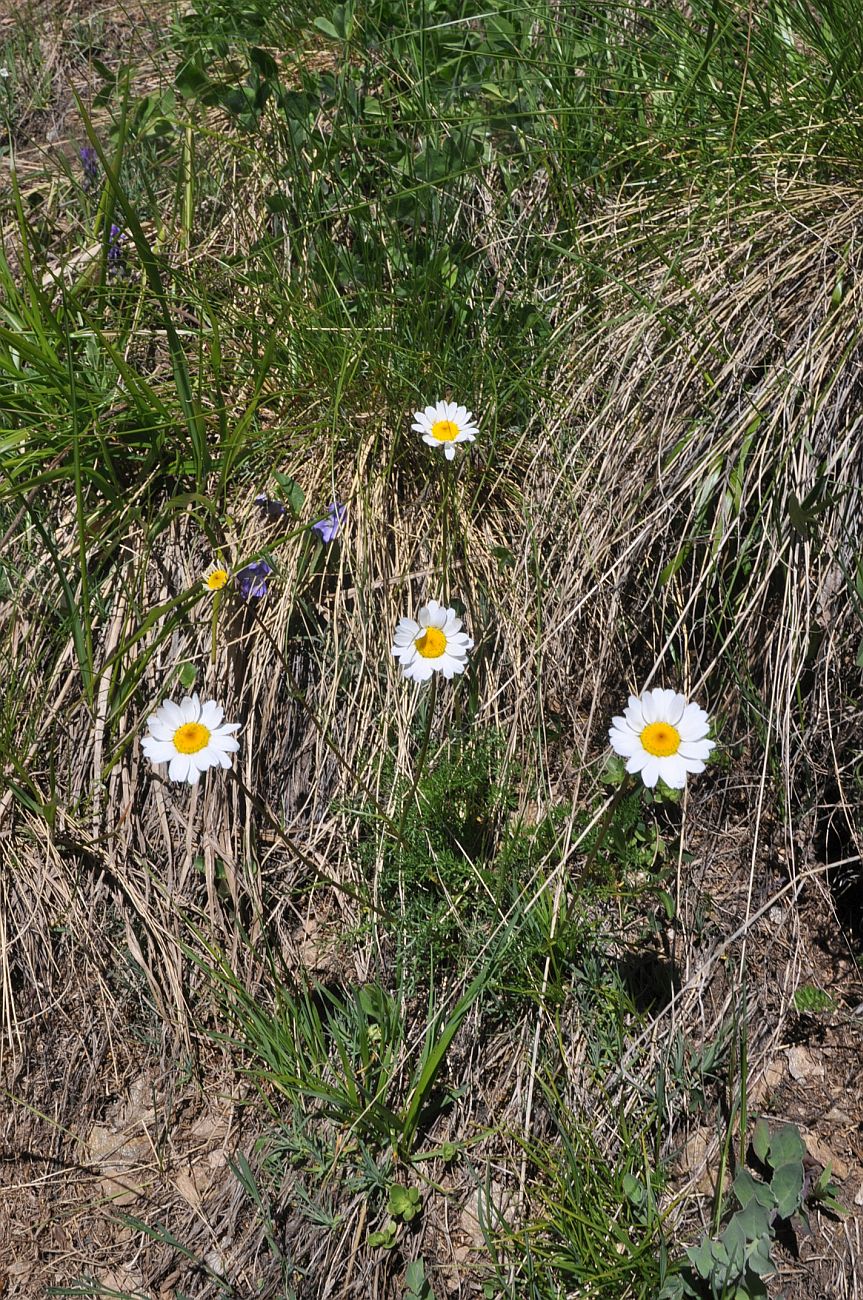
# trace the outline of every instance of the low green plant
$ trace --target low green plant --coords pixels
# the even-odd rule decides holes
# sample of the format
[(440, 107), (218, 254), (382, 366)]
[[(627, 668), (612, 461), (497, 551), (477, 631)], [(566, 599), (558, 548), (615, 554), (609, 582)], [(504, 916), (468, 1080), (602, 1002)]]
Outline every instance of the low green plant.
[(761, 1300), (768, 1295), (766, 1279), (778, 1272), (771, 1251), (777, 1235), (777, 1222), (801, 1222), (809, 1229), (806, 1205), (812, 1201), (836, 1213), (841, 1211), (828, 1167), (815, 1181), (804, 1163), (805, 1145), (796, 1126), (787, 1123), (771, 1133), (763, 1117), (756, 1125), (751, 1144), (755, 1157), (771, 1174), (768, 1182), (741, 1168), (731, 1187), (739, 1205), (719, 1235), (705, 1234), (697, 1245), (687, 1248), (688, 1265), (666, 1283), (658, 1300), (681, 1300), (685, 1296), (700, 1300)]
[(378, 1247), (389, 1250), (393, 1248), (397, 1241), (401, 1224), (409, 1224), (420, 1215), (422, 1208), (422, 1198), (419, 1189), (413, 1186), (408, 1187), (395, 1183), (390, 1186), (387, 1204), (388, 1217), (382, 1229), (369, 1234), (368, 1242), (371, 1247)]
[(393, 1218), (400, 1218), (407, 1224), (419, 1215), (422, 1209), (422, 1200), (420, 1190), (415, 1187), (404, 1187), (399, 1184), (394, 1184), (389, 1188), (388, 1211)]
[(795, 1010), (801, 1014), (815, 1014), (827, 1011), (834, 1011), (836, 1005), (830, 995), (815, 986), (807, 985), (801, 985), (795, 992), (793, 998)]
[(374, 1152), (410, 1161), (426, 1116), (434, 1111), (437, 1080), (455, 1033), (485, 986), (488, 974), (482, 969), (451, 1008), (440, 1008), (430, 992), (421, 1045), (415, 1055), (407, 1048), (409, 1026), (405, 1025), (398, 1001), (376, 982), (343, 992), (320, 985), (291, 990), (274, 966), (271, 970), (272, 1000), (265, 1005), (243, 985), (223, 956), (210, 949), (208, 959), (193, 957), (212, 980), (234, 1031), (226, 1040), (246, 1057), (245, 1071), (267, 1090), (273, 1089), (294, 1104), (299, 1099), (306, 1109), (351, 1132), (360, 1145)]

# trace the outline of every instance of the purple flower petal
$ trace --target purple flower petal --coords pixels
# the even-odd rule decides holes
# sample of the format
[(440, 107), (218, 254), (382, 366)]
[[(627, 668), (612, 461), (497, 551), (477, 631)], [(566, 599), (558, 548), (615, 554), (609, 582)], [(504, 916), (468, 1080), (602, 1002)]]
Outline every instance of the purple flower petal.
[(346, 521), (347, 513), (347, 505), (333, 501), (328, 510), (327, 516), (312, 525), (312, 531), (316, 532), (324, 544), (330, 544), (336, 537)]
[(267, 594), (267, 579), (273, 571), (272, 567), (264, 560), (258, 560), (251, 563), (237, 573), (235, 579), (242, 599), (259, 598)]
[(255, 504), (260, 508), (268, 523), (274, 523), (287, 514), (287, 507), (277, 500), (269, 497), (264, 493), (260, 493), (254, 499)]

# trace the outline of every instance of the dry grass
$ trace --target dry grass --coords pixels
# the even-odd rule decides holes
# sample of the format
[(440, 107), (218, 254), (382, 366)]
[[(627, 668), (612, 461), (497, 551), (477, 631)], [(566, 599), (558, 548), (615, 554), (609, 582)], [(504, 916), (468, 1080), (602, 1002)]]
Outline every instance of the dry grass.
[[(597, 806), (607, 721), (625, 689), (673, 681), (711, 707), (728, 761), (686, 797), (676, 888), (677, 919), (647, 962), (677, 979), (598, 1097), (578, 1012), (566, 1012), (563, 1093), (575, 1113), (589, 1115), (610, 1159), (620, 1144), (619, 1115), (635, 1110), (681, 1033), (694, 1048), (711, 1043), (748, 1000), (750, 1101), (810, 1126), (846, 1165), (846, 1202), (860, 1183), (859, 1086), (837, 1120), (831, 1077), (794, 1079), (785, 1068), (799, 983), (825, 984), (849, 1014), (860, 1002), (856, 920), (838, 912), (832, 884), (840, 859), (854, 898), (861, 879), (855, 825), (860, 613), (850, 596), (861, 549), (860, 192), (776, 177), (744, 204), (730, 191), (719, 218), (686, 194), (593, 201), (572, 269), (548, 290), (556, 344), (541, 398), (524, 428), (498, 424), (491, 393), (477, 400), (486, 439), (446, 485), (417, 448), (405, 450), (408, 411), (374, 404), (349, 412), (343, 439), (325, 425), (323, 396), (300, 411), (277, 390), (268, 395), (266, 439), (272, 470), (292, 474), (311, 503), (348, 502), (350, 527), (311, 583), (300, 572), (300, 549), (263, 523), (246, 482), (232, 494), (220, 545), (235, 560), (273, 544), (281, 568), (258, 607), (225, 607), (214, 664), (204, 599), (161, 641), (162, 623), (133, 639), (147, 611), (194, 587), (213, 556), (200, 511), (188, 510), (155, 536), (129, 532), (122, 562), (102, 576), (104, 608), (93, 624), (97, 690), (88, 707), (70, 644), (56, 653), (57, 580), (26, 523), (8, 541), (17, 579), (0, 608), (8, 672), (22, 706), (8, 737), (45, 805), (41, 814), (18, 799), (9, 766), (0, 805), (5, 872), (0, 877), (1, 1083), (11, 1101), (3, 1137), (1, 1238), (10, 1295), (36, 1295), (89, 1271), (120, 1293), (215, 1295), (224, 1270), (236, 1294), (284, 1294), (265, 1261), (266, 1216), (253, 1215), (226, 1163), (265, 1121), (240, 1114), (246, 1093), (206, 1034), (219, 1020), (207, 982), (189, 956), (191, 926), (221, 948), (250, 990), (267, 979), (259, 954), (265, 940), (298, 975), (348, 987), (368, 980), (387, 957), (364, 906), (379, 882), (362, 877), (355, 848), (357, 800), (391, 800), (384, 754), (407, 776), (416, 746), (415, 700), (387, 655), (395, 619), (432, 595), (460, 599), (478, 646), (471, 672), (472, 720), (504, 732), (526, 812), (573, 800), (559, 855), (528, 883), (523, 906), (545, 890), (558, 908), (582, 887), (582, 810)], [(463, 1030), (448, 1068), (465, 1104), (429, 1134), (436, 1144), (493, 1132), (473, 1153), (510, 1218), (531, 1208), (533, 1191), (511, 1132), (545, 1138), (551, 1126), (536, 1083), (539, 1028), (527, 1023), (479, 1045)], [(218, 695), (244, 732), (235, 778), (179, 793), (147, 769), (137, 744), (142, 725), (178, 661), (198, 667), (197, 690)], [(309, 1275), (297, 1295), (401, 1295), (401, 1262), (363, 1248), (367, 1211), (361, 1197), (340, 1205), (337, 1231), (274, 1204), (273, 1219)], [(434, 1164), (438, 1186), (413, 1243), (454, 1295), (478, 1295), (476, 1187)], [(501, 298), (517, 297), (530, 238), (553, 221), (541, 175), (524, 190), (520, 218), (504, 229), (493, 183), (480, 188), (469, 213)], [(684, 1149), (677, 1191), (705, 1191), (722, 1133), (691, 1116), (683, 1092), (670, 1095), (663, 1156)], [(826, 1256), (785, 1292), (810, 1296), (813, 1276), (838, 1300), (859, 1296), (860, 1218), (823, 1228)], [(232, 193), (191, 263), (244, 248), (260, 193)], [(118, 1146), (131, 1214), (165, 1224), (203, 1269), (106, 1207)], [(850, 1076), (860, 1032), (851, 1014), (834, 1032), (833, 1059)], [(121, 647), (124, 672), (141, 671), (140, 689), (115, 713), (111, 671)], [(56, 534), (70, 563), (77, 547), (75, 506), (57, 501)], [(464, 717), (460, 696), (440, 697), (433, 747)], [(447, 491), (458, 536), (441, 536)], [(404, 1074), (419, 1050), (416, 1032), (404, 1044)], [(473, 972), (446, 992), (453, 1004)], [(553, 1008), (537, 1018), (554, 1030)]]

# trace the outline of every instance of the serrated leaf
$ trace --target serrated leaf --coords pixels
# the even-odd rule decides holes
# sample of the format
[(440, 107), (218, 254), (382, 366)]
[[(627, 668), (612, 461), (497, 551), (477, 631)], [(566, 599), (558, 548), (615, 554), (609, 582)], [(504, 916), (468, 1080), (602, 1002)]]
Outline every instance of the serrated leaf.
[(804, 1175), (802, 1161), (796, 1160), (777, 1168), (770, 1183), (776, 1202), (777, 1212), (783, 1218), (789, 1218), (797, 1210), (801, 1203)]

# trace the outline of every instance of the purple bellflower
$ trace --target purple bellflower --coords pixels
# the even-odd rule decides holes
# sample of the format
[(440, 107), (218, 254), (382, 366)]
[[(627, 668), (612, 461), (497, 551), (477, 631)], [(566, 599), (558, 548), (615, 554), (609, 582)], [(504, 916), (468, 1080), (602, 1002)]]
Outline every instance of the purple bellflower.
[(99, 185), (100, 177), (100, 167), (95, 150), (87, 144), (79, 150), (79, 157), (84, 174), (83, 185), (84, 192), (89, 195), (93, 193)]
[(126, 273), (125, 253), (123, 243), (126, 237), (121, 227), (112, 223), (110, 227), (107, 254), (107, 275), (112, 278), (122, 278)]
[(236, 574), (236, 581), (240, 596), (245, 600), (262, 597), (267, 594), (267, 580), (273, 569), (271, 565), (264, 560), (258, 560), (252, 562)]
[(254, 498), (254, 502), (261, 510), (267, 523), (274, 523), (284, 517), (287, 513), (287, 507), (277, 500), (269, 497), (264, 493), (260, 493)]
[(312, 525), (312, 531), (316, 532), (324, 544), (332, 543), (345, 523), (347, 515), (347, 507), (344, 503), (333, 502), (329, 508), (327, 516)]

